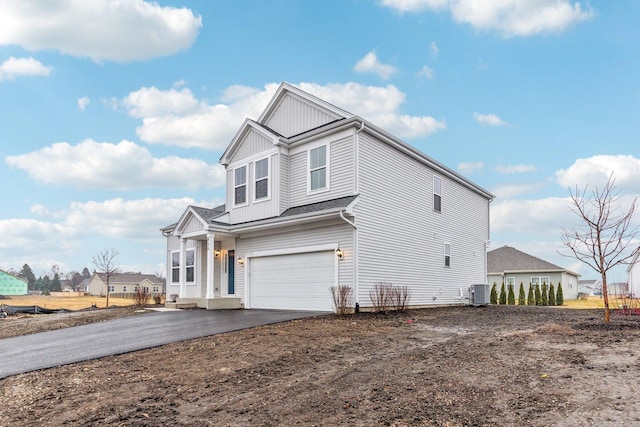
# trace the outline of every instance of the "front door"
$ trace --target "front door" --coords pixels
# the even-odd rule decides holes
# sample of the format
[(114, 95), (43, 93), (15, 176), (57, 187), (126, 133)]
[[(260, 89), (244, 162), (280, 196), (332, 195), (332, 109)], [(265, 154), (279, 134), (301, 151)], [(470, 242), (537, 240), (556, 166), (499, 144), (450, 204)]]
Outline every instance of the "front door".
[(235, 276), (234, 272), (235, 262), (235, 250), (229, 250), (228, 253), (228, 281), (227, 280), (228, 285), (227, 294), (231, 295), (235, 294), (234, 278)]

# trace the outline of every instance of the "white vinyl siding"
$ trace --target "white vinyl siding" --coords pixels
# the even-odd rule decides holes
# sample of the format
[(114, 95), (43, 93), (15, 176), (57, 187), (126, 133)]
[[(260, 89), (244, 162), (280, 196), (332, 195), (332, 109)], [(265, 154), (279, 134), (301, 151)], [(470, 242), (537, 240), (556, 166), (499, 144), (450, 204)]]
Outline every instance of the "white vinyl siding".
[(289, 94), (284, 97), (271, 117), (268, 118), (265, 124), (269, 128), (286, 137), (290, 137), (331, 122), (337, 119), (338, 117), (311, 105), (307, 101), (303, 101), (293, 94)]
[[(371, 306), (369, 292), (376, 282), (386, 282), (411, 288), (411, 305), (444, 304), (462, 304), (467, 301), (460, 297), (460, 290), (467, 296), (469, 286), (474, 283), (485, 283), (486, 242), (489, 236), (489, 199), (453, 179), (443, 179), (441, 191), (447, 195), (447, 210), (441, 214), (432, 210), (433, 192), (433, 175), (439, 172), (363, 132), (359, 136), (360, 140), (359, 161), (359, 198), (354, 208), (358, 227), (358, 271), (359, 291), (357, 297), (361, 306)], [(443, 246), (446, 241), (455, 249), (455, 260), (449, 268), (443, 268)], [(394, 256), (385, 256), (384, 251), (390, 251)]]
[(451, 267), (451, 246), (449, 243), (445, 243), (444, 246), (444, 266), (447, 267)]
[[(273, 217), (277, 216), (281, 213), (279, 196), (281, 189), (278, 184), (281, 172), (279, 162), (280, 155), (273, 151), (270, 153), (266, 153), (262, 156), (246, 159), (246, 165), (247, 199), (247, 203), (236, 206), (232, 204), (235, 196), (233, 184), (228, 186), (227, 197), (232, 208), (229, 212), (229, 221), (232, 223), (238, 223)], [(263, 183), (258, 185), (266, 185), (268, 194), (267, 197), (256, 199), (256, 184), (261, 179), (256, 179), (256, 164), (267, 159), (267, 167), (268, 175), (266, 179)], [(234, 169), (228, 171), (228, 180), (234, 181)]]
[(178, 251), (175, 251), (171, 252), (171, 272), (170, 279), (171, 283), (178, 284), (179, 284), (180, 280), (179, 272), (180, 262), (180, 252)]

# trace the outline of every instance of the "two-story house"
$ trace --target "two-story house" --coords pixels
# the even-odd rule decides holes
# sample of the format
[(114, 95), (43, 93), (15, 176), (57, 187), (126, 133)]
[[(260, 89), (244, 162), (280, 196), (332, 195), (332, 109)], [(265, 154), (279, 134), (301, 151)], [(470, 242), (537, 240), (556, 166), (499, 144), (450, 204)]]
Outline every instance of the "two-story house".
[(338, 285), (351, 286), (356, 304), (363, 308), (372, 305), (370, 294), (378, 281), (409, 288), (411, 306), (462, 304), (468, 302), (469, 285), (486, 281), (486, 247), (489, 237), (489, 205), (493, 198), (489, 192), (375, 125), (284, 82), (258, 119), (245, 121), (219, 160), (227, 172), (226, 204), (212, 208), (189, 206), (177, 222), (161, 229), (167, 240), (167, 295), (178, 295), (178, 302), (190, 302), (206, 308), (264, 308), (332, 311), (333, 305), (330, 287)]

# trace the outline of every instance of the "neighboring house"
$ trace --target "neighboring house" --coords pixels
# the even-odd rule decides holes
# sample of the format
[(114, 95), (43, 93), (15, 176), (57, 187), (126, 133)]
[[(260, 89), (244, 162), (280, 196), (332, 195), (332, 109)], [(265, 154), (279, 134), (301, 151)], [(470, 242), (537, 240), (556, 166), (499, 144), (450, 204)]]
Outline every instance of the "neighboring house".
[(640, 298), (640, 250), (637, 250), (635, 254), (627, 268), (627, 281), (630, 295), (635, 298)]
[(470, 284), (484, 283), (486, 276), (486, 245), (489, 239), (489, 206), (493, 195), (452, 170), (369, 122), (284, 82), (258, 119), (245, 121), (222, 155), (220, 162), (226, 169), (226, 204), (213, 208), (189, 206), (176, 223), (160, 229), (167, 238), (167, 295), (177, 294), (179, 302), (196, 303), (199, 307), (334, 310), (329, 288), (339, 285), (352, 287), (354, 304), (360, 307), (372, 306), (370, 294), (379, 281), (409, 288), (412, 306), (466, 303)]
[(602, 293), (602, 284), (600, 280), (596, 279), (582, 279), (578, 281), (578, 293), (589, 295), (596, 295)]
[(0, 295), (26, 295), (28, 292), (28, 280), (7, 272), (3, 270), (0, 270)]
[[(112, 274), (109, 278), (109, 284), (110, 288), (109, 293), (124, 294), (133, 294), (138, 291), (138, 287), (142, 286), (149, 294), (164, 294), (164, 279), (159, 278), (154, 275), (146, 274), (134, 273), (120, 273)], [(107, 292), (107, 278), (105, 273), (93, 273), (88, 285), (88, 292), (92, 295), (106, 296)]]
[(513, 284), (516, 295), (522, 282), (527, 292), (529, 284), (535, 285), (552, 284), (557, 289), (558, 282), (562, 284), (564, 299), (578, 299), (578, 281), (580, 276), (576, 273), (508, 246), (504, 246), (488, 252), (487, 279), (490, 284), (496, 283), (499, 289), (503, 281), (506, 288)]

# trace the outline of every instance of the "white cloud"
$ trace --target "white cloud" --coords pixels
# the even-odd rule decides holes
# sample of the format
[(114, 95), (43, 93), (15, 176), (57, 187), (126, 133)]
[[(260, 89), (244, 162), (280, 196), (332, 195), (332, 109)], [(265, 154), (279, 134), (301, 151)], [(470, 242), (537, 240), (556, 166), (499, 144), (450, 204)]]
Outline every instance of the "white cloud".
[(48, 184), (65, 185), (81, 188), (94, 188), (127, 189), (149, 187), (180, 187), (192, 189), (225, 185), (225, 176), (223, 167), (219, 165), (210, 165), (201, 160), (175, 157), (154, 158), (147, 149), (125, 140), (117, 144), (101, 143), (88, 139), (76, 145), (65, 143), (58, 143), (27, 154), (6, 157), (6, 161), (9, 166), (25, 170), (36, 181)]
[(428, 79), (432, 79), (434, 77), (435, 73), (433, 69), (426, 65), (425, 64), (417, 74), (417, 76), (422, 77), (424, 77)]
[(484, 114), (473, 112), (473, 117), (477, 122), (484, 125), (495, 126), (503, 126), (507, 124), (501, 118), (494, 114)]
[(457, 168), (461, 173), (466, 174), (471, 174), (484, 168), (484, 163), (482, 162), (463, 162), (458, 164)]
[(370, 72), (378, 75), (381, 79), (385, 80), (397, 72), (396, 67), (388, 64), (384, 64), (379, 61), (375, 52), (369, 52), (361, 59), (357, 62), (353, 69), (353, 70), (357, 72), (364, 73)]
[(519, 164), (515, 165), (499, 165), (494, 168), (498, 173), (507, 174), (522, 173), (535, 172), (538, 168), (534, 165)]
[(12, 2), (2, 2), (0, 17), (0, 45), (18, 45), (31, 51), (48, 50), (57, 50), (64, 54), (82, 57), (88, 57), (95, 61), (108, 60), (123, 62), (139, 60), (168, 55), (187, 49), (194, 41), (202, 25), (200, 16), (194, 16), (193, 12), (186, 8), (163, 7), (154, 2), (139, 0), (120, 1), (102, 0), (83, 1), (71, 0), (58, 0), (54, 2), (44, 2), (36, 0), (23, 0)]
[(78, 107), (80, 110), (81, 111), (85, 111), (86, 107), (89, 105), (90, 101), (91, 100), (87, 97), (80, 97), (82, 98), (78, 98), (77, 103)]
[(507, 233), (539, 237), (544, 236), (559, 239), (563, 229), (575, 224), (575, 215), (570, 209), (570, 198), (550, 198), (530, 200), (505, 200), (492, 203), (491, 210), (491, 233)]
[(541, 190), (548, 185), (544, 183), (522, 183), (520, 184), (502, 184), (498, 185), (491, 189), (491, 192), (496, 195), (496, 198), (500, 200), (507, 199), (523, 195), (532, 193)]
[(588, 6), (584, 8), (580, 3), (569, 0), (512, 0), (490, 1), (466, 0), (382, 0), (381, 4), (402, 13), (413, 12), (421, 12), (427, 10), (438, 12), (447, 9), (456, 22), (469, 24), (476, 29), (496, 31), (505, 37), (524, 36), (529, 36), (542, 33), (561, 32), (576, 23), (590, 19), (595, 13), (592, 8)]
[(433, 56), (436, 57), (439, 55), (439, 48), (434, 40), (430, 44), (430, 50)]
[[(142, 125), (137, 128), (137, 134), (144, 142), (216, 150), (223, 150), (231, 140), (246, 117), (257, 118), (270, 100), (279, 85), (275, 83), (266, 84), (263, 89), (237, 85), (231, 86), (223, 91), (219, 104), (211, 105), (205, 100), (196, 99), (189, 88), (161, 90), (154, 87), (141, 89), (126, 96), (119, 104), (125, 107), (132, 116), (142, 119)], [(392, 85), (384, 87), (362, 85), (355, 83), (321, 85), (303, 82), (298, 85), (301, 89), (344, 109), (367, 119), (395, 135), (402, 138), (425, 137), (432, 133), (446, 128), (446, 123), (427, 116), (412, 116), (400, 114), (398, 109), (405, 101), (405, 94)], [(102, 101), (106, 104), (114, 104), (106, 100)]]
[(19, 58), (11, 57), (0, 64), (0, 81), (7, 80), (14, 80), (20, 76), (49, 76), (52, 68), (44, 65), (42, 63), (31, 57), (27, 58)]
[(614, 174), (616, 187), (626, 193), (640, 193), (640, 159), (636, 158), (631, 155), (598, 155), (588, 158), (577, 159), (569, 168), (556, 171), (557, 182), (561, 187), (575, 189), (576, 186), (582, 190), (585, 186), (589, 186), (592, 190), (596, 187), (602, 187), (606, 182), (611, 174)]

